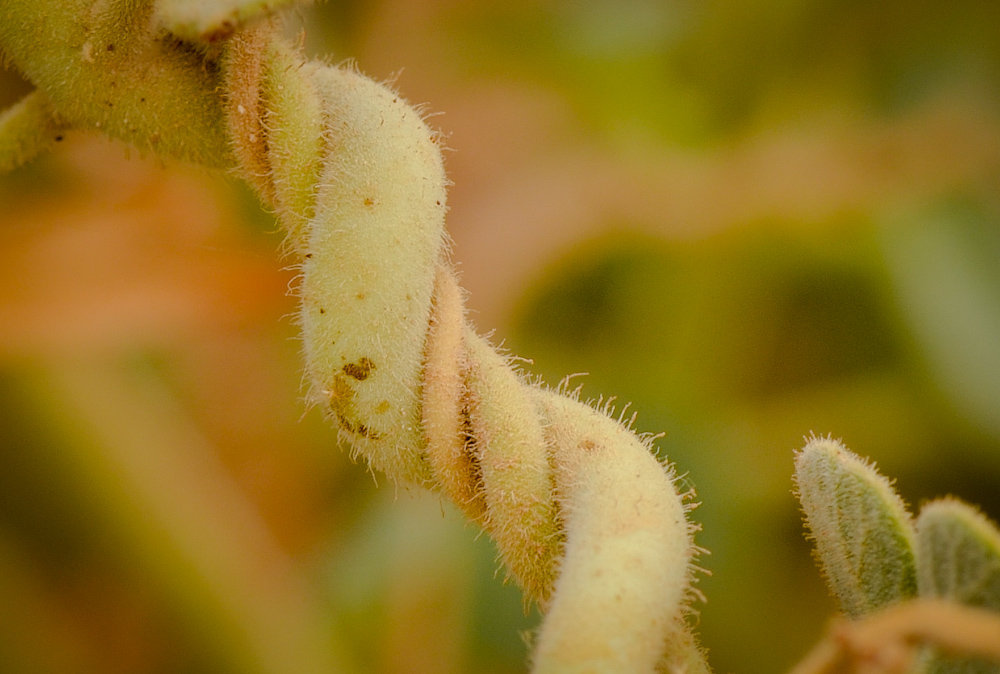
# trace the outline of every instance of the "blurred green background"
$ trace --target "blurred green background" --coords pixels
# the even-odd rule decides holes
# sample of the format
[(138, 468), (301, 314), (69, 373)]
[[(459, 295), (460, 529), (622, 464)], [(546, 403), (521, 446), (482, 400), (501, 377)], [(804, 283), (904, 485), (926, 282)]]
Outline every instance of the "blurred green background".
[[(551, 383), (578, 372), (586, 396), (632, 401), (640, 431), (665, 432), (657, 447), (698, 491), (702, 577), (698, 629), (717, 673), (756, 674), (784, 671), (817, 639), (834, 606), (812, 561), (791, 487), (792, 454), (809, 432), (832, 435), (878, 463), (912, 504), (947, 492), (981, 505), (994, 520), (1000, 515), (1000, 6), (995, 2), (674, 1), (495, 2), (393, 0), (373, 3), (331, 2), (295, 11), (289, 29), (311, 53), (334, 62), (348, 59), (426, 107), (448, 138), (452, 237), (474, 321)], [(0, 672), (405, 673), (524, 672), (535, 614), (525, 615), (517, 589), (502, 584), (492, 544), (435, 497), (387, 485), (336, 445), (334, 430), (303, 406), (289, 262), (279, 254), (280, 233), (246, 188), (225, 177), (149, 157), (87, 134), (74, 133), (54, 152), (0, 180)], [(31, 88), (8, 70), (0, 83), (0, 101), (7, 106)]]

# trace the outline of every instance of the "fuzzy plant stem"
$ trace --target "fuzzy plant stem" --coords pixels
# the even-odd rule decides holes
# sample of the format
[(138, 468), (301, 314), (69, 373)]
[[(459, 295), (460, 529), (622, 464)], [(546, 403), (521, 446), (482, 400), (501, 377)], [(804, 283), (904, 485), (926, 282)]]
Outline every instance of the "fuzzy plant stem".
[[(701, 672), (708, 669), (685, 623), (695, 547), (683, 497), (675, 489), (672, 471), (653, 458), (650, 445), (604, 411), (530, 383), (468, 326), (448, 254), (444, 224), (447, 185), (437, 138), (414, 109), (395, 92), (351, 70), (306, 62), (277, 36), (267, 13), (288, 2), (256, 0), (161, 0), (1, 0), (0, 47), (46, 97), (48, 120), (104, 132), (145, 149), (211, 166), (236, 167), (278, 215), (301, 266), (299, 318), (311, 404), (323, 410), (358, 455), (397, 482), (422, 485), (447, 495), (495, 538), (508, 572), (547, 614), (538, 638), (533, 670), (540, 673)], [(25, 125), (38, 137), (41, 122)]]
[[(881, 612), (853, 621), (837, 619), (832, 622), (826, 636), (789, 674), (840, 674), (844, 672), (883, 672), (887, 674), (903, 674), (914, 671), (926, 671), (926, 663), (916, 670), (914, 666), (926, 646), (934, 646), (942, 653), (954, 656), (973, 657), (1000, 664), (1000, 617), (994, 612), (936, 599), (918, 599), (897, 604)], [(958, 671), (976, 671), (973, 667)]]
[(56, 118), (47, 98), (40, 91), (34, 91), (0, 115), (0, 174), (7, 172), (28, 161), (49, 148), (51, 144), (61, 139), (65, 128)]

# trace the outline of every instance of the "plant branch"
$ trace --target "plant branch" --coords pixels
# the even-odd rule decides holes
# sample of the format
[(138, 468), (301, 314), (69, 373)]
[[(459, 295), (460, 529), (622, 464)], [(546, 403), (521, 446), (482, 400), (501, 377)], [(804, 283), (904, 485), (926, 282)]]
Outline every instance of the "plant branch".
[(0, 173), (8, 172), (29, 161), (59, 140), (66, 127), (57, 118), (47, 98), (42, 92), (34, 91), (0, 115)]
[(827, 635), (790, 674), (824, 674), (843, 671), (858, 671), (864, 668), (886, 673), (901, 674), (909, 669), (923, 646), (934, 646), (953, 656), (986, 658), (1000, 663), (1000, 617), (994, 612), (941, 600), (918, 599), (896, 605), (862, 620), (854, 621), (834, 620)]

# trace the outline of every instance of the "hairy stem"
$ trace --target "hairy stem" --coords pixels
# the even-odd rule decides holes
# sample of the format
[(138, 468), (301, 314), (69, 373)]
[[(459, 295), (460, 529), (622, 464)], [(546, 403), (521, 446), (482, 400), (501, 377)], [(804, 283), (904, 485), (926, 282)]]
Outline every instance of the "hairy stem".
[(0, 117), (0, 173), (12, 170), (32, 159), (40, 153), (46, 150), (55, 142), (60, 140), (66, 126), (58, 121), (46, 96), (39, 91), (35, 91), (4, 112)]

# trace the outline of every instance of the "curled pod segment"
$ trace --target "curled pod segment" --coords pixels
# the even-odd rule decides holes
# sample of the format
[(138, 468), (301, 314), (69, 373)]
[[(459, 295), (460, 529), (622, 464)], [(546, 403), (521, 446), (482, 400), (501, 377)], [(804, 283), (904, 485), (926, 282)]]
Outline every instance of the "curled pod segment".
[(376, 468), (399, 480), (423, 482), (431, 478), (424, 455), (419, 395), (435, 274), (444, 247), (445, 177), (440, 152), (434, 137), (417, 112), (392, 91), (353, 71), (314, 66), (312, 72), (324, 113), (323, 136), (327, 149), (316, 196), (315, 213), (309, 222), (301, 285), (301, 323), (307, 374), (311, 383), (310, 400), (328, 411), (359, 452)]
[(301, 62), (273, 37), (272, 27), (243, 31), (230, 40), (225, 58), (229, 131), (244, 174), (275, 209), (289, 233), (289, 246), (301, 257), (300, 319), (309, 401), (333, 418), (356, 452), (396, 481), (428, 483), (433, 476), (425, 456), (419, 395), (436, 272), (445, 248), (446, 179), (436, 137), (419, 115), (400, 95), (352, 70)]
[[(706, 671), (703, 659), (690, 638), (682, 617), (689, 589), (693, 548), (685, 507), (674, 486), (673, 477), (650, 452), (648, 447), (621, 423), (584, 404), (549, 391), (535, 390), (532, 397), (546, 424), (546, 441), (553, 450), (557, 495), (565, 527), (566, 542), (553, 597), (534, 653), (534, 672), (613, 674), (619, 672), (652, 672), (660, 662), (670, 670), (673, 663), (684, 663), (686, 671)], [(685, 652), (665, 652), (666, 645), (685, 648)]]

